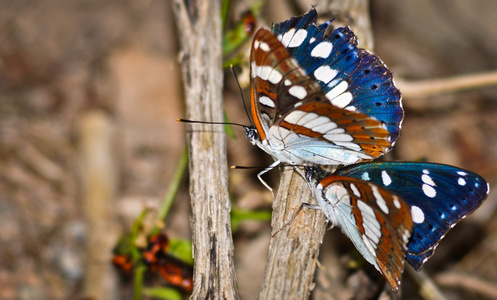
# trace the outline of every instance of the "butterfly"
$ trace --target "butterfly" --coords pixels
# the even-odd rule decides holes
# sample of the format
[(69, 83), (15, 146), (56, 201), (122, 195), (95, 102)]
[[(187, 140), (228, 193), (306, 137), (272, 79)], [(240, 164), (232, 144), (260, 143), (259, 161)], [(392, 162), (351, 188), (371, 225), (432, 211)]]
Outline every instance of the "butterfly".
[(326, 30), (332, 21), (316, 25), (317, 12), (312, 8), (307, 14), (273, 25), (272, 32), (263, 28), (256, 32), (252, 45), (250, 61), (251, 81), (251, 110), (254, 125), (244, 127), (246, 136), (252, 144), (256, 145), (272, 156), (276, 161), (257, 175), (263, 183), (260, 176), (281, 163), (296, 165), (347, 165), (374, 159), (389, 151), (398, 138), (403, 115), (400, 92), (395, 86), (391, 73), (379, 58), (366, 50), (358, 48), (356, 36), (349, 28), (339, 28), (330, 33)]
[(418, 271), (433, 254), (440, 241), (451, 228), (481, 205), (489, 191), (488, 183), (479, 175), (453, 166), (431, 163), (403, 162), (377, 162), (352, 165), (339, 169), (332, 174), (327, 173), (318, 167), (305, 167), (305, 176), (319, 205), (310, 207), (322, 210), (330, 223), (341, 228), (342, 232), (350, 239), (364, 258), (381, 272), (394, 290), (398, 290), (405, 260)]

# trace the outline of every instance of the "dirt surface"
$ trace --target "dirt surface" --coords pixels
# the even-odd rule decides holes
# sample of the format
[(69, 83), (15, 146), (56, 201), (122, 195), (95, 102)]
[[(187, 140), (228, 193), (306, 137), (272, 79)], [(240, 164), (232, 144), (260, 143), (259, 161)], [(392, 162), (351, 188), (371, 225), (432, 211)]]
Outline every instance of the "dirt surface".
[[(0, 299), (81, 299), (89, 288), (86, 273), (93, 265), (110, 266), (111, 253), (88, 243), (96, 233), (91, 230), (92, 211), (100, 212), (102, 208), (88, 205), (85, 181), (84, 149), (85, 125), (88, 115), (97, 113), (109, 127), (109, 156), (96, 156), (111, 162), (105, 170), (115, 181), (105, 210), (102, 234), (113, 243), (121, 233), (125, 231), (144, 206), (158, 208), (185, 144), (184, 126), (174, 119), (184, 116), (181, 79), (177, 62), (176, 30), (170, 1), (99, 1), (89, 0), (7, 1), (0, 1), (0, 174)], [(481, 0), (398, 1), (382, 0), (374, 2), (371, 9), (377, 54), (386, 62), (398, 79), (417, 80), (483, 72), (497, 69), (496, 2)], [(402, 136), (388, 160), (410, 160), (425, 159), (466, 168), (482, 175), (494, 187), (497, 181), (497, 88), (490, 87), (424, 98), (405, 98), (406, 118), (403, 125)], [(438, 281), (449, 299), (481, 299), (482, 294), (457, 282), (458, 276), (469, 276), (485, 282), (494, 282), (497, 277), (497, 224), (496, 219), (497, 193), (491, 192), (483, 206), (449, 233), (425, 268), (427, 274)], [(255, 299), (263, 272), (270, 232), (269, 223), (247, 221), (235, 235), (235, 252), (240, 290), (244, 299)], [(246, 209), (270, 209), (270, 193), (256, 180), (255, 171), (234, 170), (230, 174), (230, 186), (234, 206)], [(326, 277), (342, 275), (333, 273), (336, 264), (346, 267), (353, 254), (351, 243), (343, 239), (338, 230), (331, 230), (321, 250), (324, 265), (329, 272), (319, 271), (316, 298), (322, 299), (318, 291), (327, 291)], [(239, 139), (229, 141), (229, 165), (266, 166), (272, 159), (249, 144), (240, 129), (235, 129)], [(190, 238), (188, 190), (186, 179), (166, 223), (166, 232), (172, 237)], [(246, 120), (238, 92), (231, 76), (227, 71), (225, 105), (231, 120)], [(266, 23), (277, 22), (298, 13), (285, 6), (277, 13), (264, 12)], [(402, 299), (420, 299), (418, 289), (406, 274)], [(108, 298), (121, 299), (127, 291), (115, 278), (108, 283), (114, 289)], [(347, 283), (353, 286), (361, 283), (363, 272), (350, 271)], [(330, 266), (326, 252), (343, 254), (343, 259)], [(100, 261), (88, 262), (88, 254), (100, 251)], [(268, 182), (277, 186), (277, 172), (273, 171)], [(245, 8), (233, 8), (233, 20)]]

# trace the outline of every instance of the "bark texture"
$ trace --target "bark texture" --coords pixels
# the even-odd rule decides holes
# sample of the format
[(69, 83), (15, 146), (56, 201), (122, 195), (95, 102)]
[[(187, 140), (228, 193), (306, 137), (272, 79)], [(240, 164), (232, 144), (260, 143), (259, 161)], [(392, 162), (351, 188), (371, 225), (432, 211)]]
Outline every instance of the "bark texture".
[[(194, 289), (191, 299), (238, 299), (238, 291), (233, 259), (233, 244), (230, 223), (230, 201), (227, 189), (228, 184), (225, 134), (222, 125), (188, 124), (187, 135), (190, 158), (190, 192), (192, 211), (193, 252), (195, 261), (194, 272)], [(182, 68), (185, 91), (186, 113), (187, 118), (192, 120), (215, 121), (223, 121), (222, 92), (223, 75), (222, 70), (220, 1), (182, 1), (178, 0), (173, 3), (177, 22), (178, 34), (180, 42), (180, 63)]]

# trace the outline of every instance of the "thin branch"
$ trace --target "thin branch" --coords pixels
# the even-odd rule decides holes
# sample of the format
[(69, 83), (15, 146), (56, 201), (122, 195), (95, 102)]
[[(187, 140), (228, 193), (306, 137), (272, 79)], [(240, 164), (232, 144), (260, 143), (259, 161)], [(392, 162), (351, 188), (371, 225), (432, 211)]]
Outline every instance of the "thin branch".
[(427, 300), (442, 300), (447, 299), (432, 279), (422, 270), (418, 272), (414, 270), (414, 268), (409, 265), (406, 265), (406, 271), (410, 276), (417, 284), (419, 287), (419, 292), (422, 297)]
[(497, 71), (475, 74), (458, 76), (436, 79), (432, 79), (416, 81), (400, 80), (396, 80), (397, 85), (402, 92), (403, 97), (407, 98), (414, 97), (427, 97), (447, 93), (451, 93), (468, 90), (497, 85)]
[(83, 197), (83, 204), (88, 232), (86, 251), (87, 266), (84, 291), (84, 296), (97, 299), (118, 299), (120, 295), (116, 294), (118, 284), (111, 264), (110, 264), (113, 247), (118, 235), (118, 227), (114, 219), (115, 200), (117, 188), (118, 174), (115, 158), (115, 142), (116, 136), (115, 127), (111, 119), (106, 113), (98, 111), (91, 111), (82, 115), (78, 121), (80, 175)]
[(464, 274), (450, 273), (443, 273), (436, 276), (435, 279), (440, 285), (453, 287), (477, 293), (481, 295), (490, 299), (497, 299), (497, 288), (494, 282), (485, 281), (479, 278), (473, 276), (469, 276)]
[[(194, 269), (194, 289), (191, 299), (239, 299), (233, 259), (233, 245), (229, 212), (231, 207), (227, 188), (228, 184), (226, 148), (226, 137), (222, 126), (203, 124), (187, 124), (188, 135), (190, 183), (190, 192), (192, 211), (193, 250), (195, 262)], [(223, 121), (222, 97), (221, 30), (220, 1), (212, 0), (183, 1), (175, 0), (173, 4), (176, 18), (181, 49), (180, 60), (185, 88), (185, 97), (187, 118), (192, 120), (215, 121)]]

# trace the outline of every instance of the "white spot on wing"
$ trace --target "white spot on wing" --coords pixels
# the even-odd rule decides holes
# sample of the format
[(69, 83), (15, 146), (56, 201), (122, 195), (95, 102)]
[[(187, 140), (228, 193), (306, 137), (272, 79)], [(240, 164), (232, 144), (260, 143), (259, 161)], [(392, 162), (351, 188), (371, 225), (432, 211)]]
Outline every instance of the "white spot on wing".
[(329, 132), (327, 132), (328, 135), (339, 134), (343, 133), (346, 131), (342, 128), (337, 128)]
[(404, 232), (403, 236), (402, 234), (403, 241), (406, 245), (407, 244), (411, 235), (411, 232), (410, 234), (409, 230), (406, 229)]
[(327, 83), (333, 79), (334, 78), (335, 78), (338, 73), (338, 71), (330, 68), (330, 67), (326, 65), (327, 66), (321, 66), (314, 71), (314, 75), (316, 79), (321, 81)]
[(255, 70), (256, 75), (262, 79), (263, 80), (268, 80), (270, 74), (273, 69), (273, 67), (269, 66), (256, 66)]
[(385, 200), (381, 195), (380, 192), (377, 187), (373, 185), (372, 187), (373, 193), (374, 196), (378, 205), (382, 211), (386, 214), (390, 213), (389, 212), (389, 210), (387, 204)]
[(426, 184), (433, 186), (437, 186), (436, 185), (430, 176), (426, 174), (423, 174), (421, 177), (422, 181)]
[[(326, 133), (333, 129), (337, 128), (337, 127), (336, 123), (332, 122), (327, 118), (327, 123), (316, 126), (310, 126), (310, 124), (307, 124), (307, 127), (311, 128), (314, 132), (317, 132), (325, 134)], [(321, 118), (325, 118), (326, 117), (319, 117)]]
[(326, 98), (330, 100), (331, 100), (335, 98), (340, 95), (346, 91), (348, 87), (348, 83), (345, 81), (341, 81), (341, 82), (325, 94)]
[(257, 76), (256, 71), (257, 73), (257, 68), (254, 60), (251, 64), (251, 74), (252, 78), (255, 78)]
[(291, 84), (292, 82), (288, 79), (285, 79), (284, 84), (286, 86), (292, 85)]
[(355, 184), (351, 183), (350, 186), (350, 187), (353, 192), (355, 196), (360, 197), (361, 197), (360, 191), (358, 189)]
[(361, 176), (361, 179), (365, 181), (369, 181), (370, 179), (369, 174), (368, 172), (364, 172)]
[(390, 177), (386, 171), (384, 170), (382, 170), (381, 175), (383, 184), (386, 186), (389, 186), (392, 182), (391, 178)]
[(411, 214), (413, 222), (419, 224), (424, 222), (425, 218), (425, 216), (422, 210), (417, 206), (414, 206), (414, 204), (411, 208)]
[[(331, 100), (331, 103), (336, 106), (340, 108), (345, 108), (353, 99), (353, 97), (351, 93), (349, 91), (338, 96)], [(355, 111), (355, 109), (351, 111)]]
[(329, 135), (331, 134), (326, 134), (324, 137), (334, 142), (349, 142), (353, 140), (353, 137), (347, 134), (337, 134)]
[(264, 105), (270, 107), (274, 108), (275, 106), (274, 101), (268, 97), (266, 96), (262, 96), (259, 98), (259, 102)]
[(466, 180), (463, 178), (459, 178), (458, 180), (458, 184), (461, 186), (465, 186), (466, 184)]
[(425, 195), (431, 198), (434, 198), (436, 195), (436, 191), (433, 187), (433, 186), (427, 184), (423, 184), (422, 189)]
[(307, 36), (307, 31), (304, 29), (299, 29), (293, 36), (290, 41), (287, 47), (290, 48), (292, 48), (300, 46)]
[(296, 29), (292, 28), (283, 35), (282, 38), (279, 38), (284, 47), (288, 47), (288, 45), (290, 42), (295, 32), (295, 30)]
[(319, 117), (316, 113), (312, 113), (308, 112), (306, 114), (295, 124), (308, 127), (307, 124), (308, 123), (318, 118)]
[(329, 42), (324, 41), (315, 46), (314, 48), (311, 52), (311, 56), (314, 57), (327, 58), (331, 54), (332, 48), (333, 48), (331, 43)]
[(285, 121), (292, 124), (297, 124), (300, 119), (307, 114), (306, 113), (306, 112), (295, 110), (288, 114), (284, 119), (284, 121)]
[(401, 204), (399, 200), (395, 195), (393, 198), (394, 199), (393, 202), (396, 208), (399, 209), (401, 208)]
[(268, 44), (263, 42), (261, 42), (260, 45), (260, 49), (261, 49), (266, 52), (270, 51), (270, 48)]
[(311, 37), (309, 43), (313, 43), (316, 39), (313, 37)]
[(381, 235), (381, 226), (376, 218), (374, 211), (371, 207), (361, 200), (357, 200), (357, 205), (360, 211), (361, 211), (361, 215), (363, 219), (363, 224), (365, 233), (370, 240), (375, 243), (373, 246), (375, 249)]
[(282, 74), (278, 71), (275, 69), (273, 69), (271, 73), (269, 75), (268, 79), (271, 83), (276, 84), (277, 84), (281, 81), (282, 77)]
[(307, 96), (307, 92), (305, 88), (301, 86), (292, 86), (288, 91), (291, 95), (301, 100)]
[(457, 174), (461, 176), (465, 176), (468, 174), (466, 172), (462, 171), (458, 171)]
[(350, 142), (337, 142), (333, 141), (336, 145), (340, 146), (356, 151), (361, 151), (361, 147), (357, 144)]
[(330, 119), (326, 117), (322, 116), (318, 116), (317, 114), (314, 114), (318, 117), (314, 119), (306, 124), (305, 123), (306, 127), (307, 127), (312, 129), (316, 127), (327, 123), (330, 122)]
[(276, 84), (280, 82), (282, 78), (282, 74), (271, 66), (258, 66), (254, 64), (256, 63), (252, 63), (251, 67), (252, 73), (252, 77), (258, 76), (259, 77), (263, 80), (269, 80), (271, 83)]

